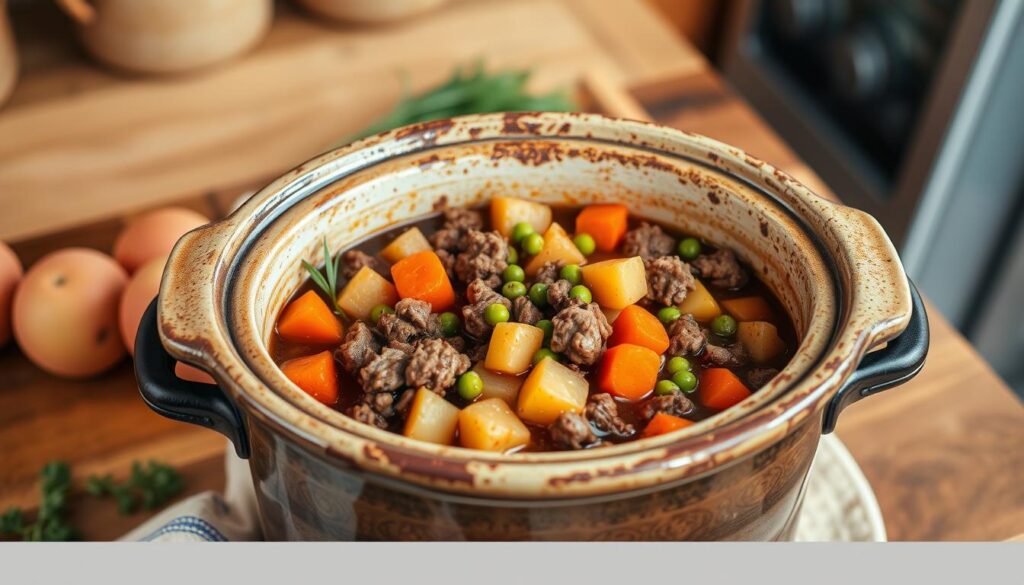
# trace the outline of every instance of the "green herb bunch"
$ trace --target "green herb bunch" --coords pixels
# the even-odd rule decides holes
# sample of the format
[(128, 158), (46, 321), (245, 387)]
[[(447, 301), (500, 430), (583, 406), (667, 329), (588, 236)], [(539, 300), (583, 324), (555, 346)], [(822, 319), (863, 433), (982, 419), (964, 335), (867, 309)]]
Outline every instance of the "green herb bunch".
[[(44, 466), (40, 475), (41, 502), (34, 522), (28, 522), (23, 510), (14, 506), (0, 516), (0, 538), (20, 538), (27, 541), (60, 541), (77, 540), (81, 534), (67, 521), (68, 503), (72, 487), (71, 473), (67, 462), (53, 461)], [(151, 510), (169, 501), (184, 490), (184, 480), (174, 468), (152, 460), (146, 465), (136, 461), (132, 465), (130, 476), (123, 482), (116, 482), (111, 475), (88, 477), (85, 488), (87, 493), (97, 497), (113, 496), (116, 501), (121, 515), (131, 514), (140, 509)]]
[(340, 256), (339, 255), (332, 258), (328, 245), (326, 237), (323, 238), (323, 252), (325, 260), (325, 265), (323, 273), (309, 262), (302, 259), (302, 264), (309, 274), (311, 279), (327, 300), (336, 315), (342, 315), (341, 310), (337, 303), (337, 286)]
[(482, 62), (478, 62), (466, 70), (458, 66), (451, 77), (439, 86), (415, 95), (409, 92), (407, 78), (403, 77), (403, 87), (400, 101), (391, 112), (358, 134), (355, 138), (360, 138), (409, 124), (478, 113), (537, 111), (571, 111), (579, 109), (566, 92), (558, 91), (534, 96), (526, 91), (526, 86), (531, 74), (529, 70), (504, 70), (488, 73)]
[(45, 465), (41, 472), (41, 500), (36, 520), (28, 524), (20, 508), (10, 508), (0, 518), (0, 535), (10, 535), (19, 536), (26, 541), (61, 541), (76, 540), (79, 536), (78, 531), (66, 521), (68, 498), (71, 487), (70, 467), (64, 462), (54, 461)]
[(179, 473), (173, 468), (155, 461), (149, 461), (146, 467), (137, 461), (132, 464), (131, 474), (125, 482), (116, 483), (111, 475), (89, 477), (86, 484), (86, 491), (93, 496), (100, 497), (112, 496), (117, 503), (119, 512), (123, 515), (131, 514), (138, 510), (140, 505), (145, 510), (151, 510), (165, 503), (180, 493), (184, 488), (184, 483)]

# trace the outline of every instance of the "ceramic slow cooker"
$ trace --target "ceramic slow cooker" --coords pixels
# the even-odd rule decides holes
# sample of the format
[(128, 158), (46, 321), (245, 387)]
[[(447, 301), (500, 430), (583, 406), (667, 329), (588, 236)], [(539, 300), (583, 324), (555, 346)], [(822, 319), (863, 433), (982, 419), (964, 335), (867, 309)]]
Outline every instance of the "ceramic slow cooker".
[[(159, 296), (145, 316), (137, 339), (136, 362), (142, 396), (153, 409), (168, 417), (213, 428), (228, 436), (251, 467), (264, 534), (267, 539), (499, 540), (784, 539), (791, 535), (809, 466), (822, 433), (831, 431), (841, 410), (858, 399), (910, 379), (922, 366), (928, 347), (927, 317), (889, 239), (872, 216), (821, 199), (781, 171), (735, 148), (698, 136), (654, 125), (587, 114), (533, 113), (472, 116), (413, 125), (372, 137), (315, 158), (269, 184), (227, 218), (187, 234), (177, 244), (166, 266)], [(635, 216), (652, 218), (736, 251), (781, 300), (798, 332), (799, 346), (792, 360), (773, 381), (737, 406), (675, 433), (598, 449), (569, 452), (498, 454), (424, 443), (364, 425), (314, 400), (284, 377), (266, 350), (277, 314), (305, 277), (300, 260), (322, 261), (322, 237), (335, 251), (397, 224), (435, 213), (442, 205), (479, 205), (496, 193), (552, 203), (623, 202)], [(174, 360), (186, 361), (212, 374), (218, 386), (186, 382), (173, 376)]]

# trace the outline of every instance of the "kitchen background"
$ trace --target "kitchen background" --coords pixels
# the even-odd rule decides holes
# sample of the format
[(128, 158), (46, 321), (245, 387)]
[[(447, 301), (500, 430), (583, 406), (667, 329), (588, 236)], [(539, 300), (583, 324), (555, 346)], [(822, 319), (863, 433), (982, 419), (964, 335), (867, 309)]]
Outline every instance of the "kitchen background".
[(845, 203), (871, 212), (886, 228), (899, 250), (907, 271), (939, 309), (1019, 393), (1024, 396), (1024, 210), (1024, 118), (1019, 112), (1024, 88), (1024, 3), (1016, 0), (743, 0), (720, 2), (654, 1), (716, 64), (735, 87)]
[[(1002, 539), (1021, 532), (1020, 404), (941, 317), (948, 319), (1020, 395), (1024, 396), (1024, 128), (1024, 0), (280, 0), (0, 0), (0, 242), (10, 243), (26, 271), (52, 252), (78, 245), (113, 254), (139, 288), (111, 275), (104, 284), (113, 295), (138, 296), (139, 312), (156, 289), (162, 265), (147, 271), (131, 260), (152, 241), (168, 246), (184, 231), (230, 211), (236, 201), (294, 165), (372, 128), (478, 108), (513, 109), (524, 102), (560, 110), (567, 95), (583, 108), (695, 131), (746, 148), (819, 190), (872, 213), (884, 225), (931, 304), (932, 352), (923, 373), (899, 392), (857, 406), (838, 430), (877, 494), (892, 539)], [(127, 353), (134, 330), (119, 331), (108, 356), (89, 356), (71, 376), (40, 369), (22, 340), (4, 339), (9, 317), (0, 310), (0, 507), (36, 505), (40, 467), (57, 458), (70, 460), (77, 476), (124, 476), (132, 461), (154, 458), (178, 467), (190, 493), (222, 489), (224, 441), (208, 430), (159, 418), (140, 402)], [(494, 101), (494, 85), (465, 89), (465, 103), (410, 114), (407, 98), (452, 82), (477, 76), (479, 63), (508, 102)], [(87, 538), (115, 538), (140, 522), (91, 505), (69, 511)], [(10, 269), (0, 244), (0, 309)], [(188, 208), (153, 217), (146, 213), (167, 204)], [(164, 468), (147, 468), (142, 477), (159, 477)]]

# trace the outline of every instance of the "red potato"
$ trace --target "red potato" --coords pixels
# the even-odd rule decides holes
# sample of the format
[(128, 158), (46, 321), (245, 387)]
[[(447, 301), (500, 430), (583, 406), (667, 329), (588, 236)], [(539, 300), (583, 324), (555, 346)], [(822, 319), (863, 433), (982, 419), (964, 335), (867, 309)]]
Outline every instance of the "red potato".
[(118, 328), (118, 311), (120, 298), (127, 281), (127, 274), (112, 258), (97, 251), (83, 248), (69, 248), (47, 255), (30, 268), (16, 291), (13, 306), (13, 327), (15, 338), (26, 356), (38, 366), (56, 375), (72, 378), (88, 377), (106, 370), (123, 358), (125, 350)]
[(132, 275), (121, 296), (119, 307), (119, 324), (122, 339), (129, 354), (134, 356), (134, 348), (137, 331), (144, 312), (152, 301), (158, 294), (166, 257), (160, 257), (149, 261)]
[(113, 247), (113, 256), (129, 273), (133, 273), (143, 265), (155, 258), (168, 256), (179, 238), (188, 232), (209, 222), (208, 218), (197, 212), (186, 208), (176, 207), (167, 207), (145, 213), (132, 220), (119, 235)]
[(11, 309), (15, 290), (23, 275), (23, 269), (20, 261), (11, 248), (4, 243), (0, 241), (0, 348), (6, 345), (11, 336)]

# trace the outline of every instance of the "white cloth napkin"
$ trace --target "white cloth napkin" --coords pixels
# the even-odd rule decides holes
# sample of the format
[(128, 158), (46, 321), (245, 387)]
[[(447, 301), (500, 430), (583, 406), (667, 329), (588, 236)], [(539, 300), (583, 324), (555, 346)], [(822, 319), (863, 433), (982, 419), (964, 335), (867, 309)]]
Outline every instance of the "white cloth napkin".
[(121, 541), (180, 542), (212, 542), (261, 540), (261, 535), (252, 480), (248, 464), (236, 456), (231, 446), (225, 450), (226, 486), (223, 495), (213, 490), (194, 495), (164, 510), (122, 537)]

